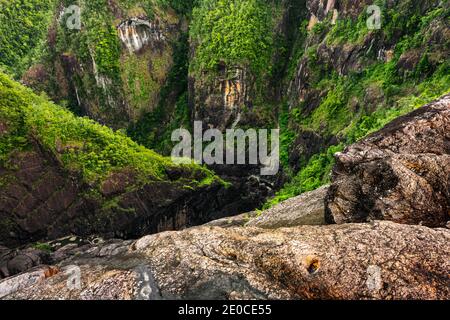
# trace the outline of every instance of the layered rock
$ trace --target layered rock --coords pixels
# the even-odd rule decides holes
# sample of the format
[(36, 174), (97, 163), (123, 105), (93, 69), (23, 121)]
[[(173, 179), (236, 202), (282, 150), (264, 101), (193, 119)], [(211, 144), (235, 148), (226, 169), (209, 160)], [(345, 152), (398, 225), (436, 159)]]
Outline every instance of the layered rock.
[(243, 108), (252, 108), (252, 99), (251, 95), (254, 90), (254, 85), (252, 85), (254, 78), (246, 67), (236, 66), (230, 67), (223, 65), (216, 76), (211, 80), (205, 72), (204, 78), (195, 79), (191, 77), (191, 89), (192, 105), (195, 106), (195, 118), (202, 121), (211, 127), (217, 128), (223, 131), (239, 124), (242, 119)]
[[(311, 153), (322, 152), (332, 145), (346, 140), (346, 126), (361, 113), (370, 114), (376, 109), (393, 107), (393, 101), (397, 101), (398, 97), (391, 98), (392, 93), (372, 79), (362, 85), (362, 96), (352, 94), (344, 99), (340, 98), (325, 109), (324, 103), (330, 94), (339, 96), (335, 79), (330, 78), (330, 74), (338, 75), (338, 78), (353, 87), (361, 78), (374, 72), (373, 67), (392, 63), (395, 67), (391, 77), (398, 77), (396, 84), (402, 85), (415, 74), (422, 79), (432, 74), (445, 61), (449, 59), (448, 45), (450, 38), (444, 15), (434, 14), (438, 12), (445, 13), (449, 6), (439, 1), (431, 0), (417, 2), (406, 0), (391, 0), (378, 4), (368, 1), (307, 0), (305, 9), (309, 23), (307, 27), (301, 26), (302, 34), (299, 41), (304, 52), (296, 62), (295, 71), (288, 80), (285, 93), (290, 109), (298, 109), (297, 119), (313, 119), (318, 116), (326, 118), (325, 113), (333, 114), (341, 108), (342, 112), (338, 128), (332, 126), (334, 116), (314, 125), (299, 125), (300, 120), (291, 120), (291, 127), (296, 132), (289, 163), (296, 170), (308, 161)], [(369, 10), (371, 5), (378, 5), (381, 12), (381, 29), (366, 29), (366, 22), (373, 17), (375, 11)], [(398, 45), (404, 39), (420, 39), (422, 43), (402, 47)], [(394, 22), (397, 18), (402, 25), (415, 24), (411, 29), (398, 27)], [(414, 16), (427, 17), (428, 24), (419, 24)], [(326, 78), (330, 79), (331, 86), (318, 84)], [(425, 60), (426, 70), (416, 71)], [(354, 34), (359, 36), (350, 39)], [(298, 150), (305, 152), (299, 155)]]
[(226, 218), (215, 220), (206, 224), (208, 226), (215, 226), (225, 228), (237, 227), (240, 226), (255, 227), (267, 229), (273, 229), (287, 227), (292, 227), (304, 225), (325, 225), (325, 200), (329, 186), (324, 186), (314, 191), (305, 193), (301, 195), (282, 202), (264, 211), (254, 211)]
[(227, 205), (231, 206), (236, 200), (233, 187), (227, 189), (223, 185), (215, 183), (201, 187), (193, 185), (189, 181), (192, 177), (190, 171), (168, 170), (168, 181), (152, 181), (140, 187), (132, 187), (137, 181), (132, 172), (123, 172), (120, 176), (112, 175), (104, 183), (99, 195), (95, 197), (95, 189), (82, 181), (75, 175), (70, 174), (49, 155), (40, 151), (37, 144), (32, 152), (22, 153), (11, 159), (11, 165), (17, 166), (15, 172), (0, 166), (0, 176), (8, 181), (0, 190), (0, 241), (4, 244), (14, 246), (44, 239), (53, 239), (69, 234), (85, 236), (99, 234), (109, 237), (135, 238), (145, 234), (178, 229), (201, 224), (227, 215), (228, 211), (222, 209)]
[(153, 22), (137, 17), (133, 17), (128, 20), (121, 22), (117, 28), (118, 30), (119, 36), (123, 44), (126, 46), (130, 53), (138, 52), (142, 49), (147, 45), (151, 44), (155, 45), (159, 42), (162, 42), (166, 40), (165, 30), (162, 30), (159, 25), (159, 21)]
[(433, 227), (445, 226), (450, 219), (450, 95), (436, 101), (394, 121), (378, 132), (349, 147), (342, 153), (336, 155), (336, 165), (333, 171), (333, 182), (330, 188), (327, 200), (327, 221), (339, 223), (360, 222), (376, 219), (382, 219), (411, 224), (422, 224)]
[(143, 238), (133, 243), (112, 243), (92, 247), (82, 255), (73, 256), (52, 267), (44, 267), (0, 282), (0, 294), (7, 299), (275, 299), (446, 299), (450, 298), (448, 271), (450, 254), (448, 246), (450, 231), (442, 229), (433, 230), (425, 227), (401, 225), (390, 222), (377, 222), (372, 224), (356, 224), (322, 227), (308, 226), (270, 231), (251, 228), (238, 228), (224, 229), (212, 227), (196, 228), (180, 232), (164, 233)]

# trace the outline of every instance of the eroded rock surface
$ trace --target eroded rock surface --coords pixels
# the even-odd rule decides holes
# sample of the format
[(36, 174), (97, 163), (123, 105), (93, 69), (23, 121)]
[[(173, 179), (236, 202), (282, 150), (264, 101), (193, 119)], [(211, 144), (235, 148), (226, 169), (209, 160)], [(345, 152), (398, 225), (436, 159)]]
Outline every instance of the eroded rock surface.
[(443, 227), (450, 219), (450, 98), (448, 94), (439, 100), (397, 119), (378, 132), (351, 146), (336, 156), (337, 163), (333, 173), (333, 181), (327, 199), (327, 221), (337, 223), (360, 222), (376, 219), (383, 219), (410, 224), (422, 224), (433, 227)]
[[(251, 228), (233, 228), (201, 227), (179, 232), (164, 233), (143, 238), (129, 245), (117, 243), (93, 247), (83, 255), (67, 259), (54, 268), (53, 276), (40, 276), (37, 281), (26, 281), (32, 273), (0, 281), (0, 292), (9, 299), (143, 299), (142, 292), (151, 292), (152, 299), (180, 298), (185, 299), (409, 299), (448, 299), (450, 295), (450, 279), (448, 275), (450, 252), (448, 245), (450, 238), (450, 230), (396, 224), (392, 222), (376, 222), (372, 224), (354, 224), (326, 226), (307, 226), (287, 229), (267, 230)], [(80, 287), (68, 286), (67, 281), (70, 275), (69, 269), (80, 271)], [(22, 281), (20, 286), (11, 286), (17, 279)], [(142, 291), (143, 285), (152, 290)]]
[(328, 190), (328, 186), (325, 186), (314, 191), (306, 193), (283, 202), (265, 211), (258, 217), (250, 221), (247, 225), (248, 226), (264, 228), (271, 228), (290, 227), (304, 225), (325, 225), (325, 200)]
[(163, 28), (160, 28), (159, 21), (155, 23), (138, 17), (134, 17), (122, 22), (117, 28), (122, 43), (126, 46), (130, 53), (139, 52), (145, 46), (151, 43), (161, 42), (167, 39), (166, 38)]

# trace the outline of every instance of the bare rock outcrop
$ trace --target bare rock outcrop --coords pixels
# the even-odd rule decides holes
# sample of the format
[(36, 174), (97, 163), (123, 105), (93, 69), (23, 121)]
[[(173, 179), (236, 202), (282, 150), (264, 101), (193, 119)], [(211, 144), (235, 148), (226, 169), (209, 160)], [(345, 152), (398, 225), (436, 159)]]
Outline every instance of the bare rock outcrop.
[(443, 227), (450, 219), (450, 94), (436, 101), (394, 121), (381, 130), (348, 148), (336, 156), (337, 163), (333, 173), (333, 181), (327, 199), (327, 221), (337, 223), (362, 222), (377, 219), (390, 220), (400, 223), (426, 225), (432, 227)]
[(248, 227), (255, 227), (267, 229), (271, 229), (300, 226), (305, 225), (325, 225), (325, 200), (329, 186), (324, 186), (318, 189), (284, 201), (264, 211), (254, 211), (235, 216), (223, 218), (209, 222), (204, 226), (210, 226), (226, 228), (247, 226)]
[(297, 197), (285, 201), (265, 211), (258, 217), (250, 221), (246, 226), (275, 229), (276, 228), (287, 227), (291, 227), (303, 225), (325, 225), (325, 200), (328, 190), (328, 186), (324, 186), (314, 191), (305, 193)]
[(27, 274), (19, 275), (21, 286), (11, 286), (15, 278), (10, 278), (0, 282), (0, 292), (8, 299), (226, 299), (450, 299), (450, 279), (448, 275), (450, 252), (448, 245), (450, 238), (450, 231), (445, 229), (432, 229), (421, 226), (412, 226), (380, 221), (369, 224), (355, 224), (324, 226), (309, 226), (272, 230), (249, 228), (234, 228), (200, 227), (178, 232), (170, 232), (145, 237), (131, 244), (119, 243), (96, 246), (53, 267), (50, 276), (41, 276), (35, 281), (28, 282)]

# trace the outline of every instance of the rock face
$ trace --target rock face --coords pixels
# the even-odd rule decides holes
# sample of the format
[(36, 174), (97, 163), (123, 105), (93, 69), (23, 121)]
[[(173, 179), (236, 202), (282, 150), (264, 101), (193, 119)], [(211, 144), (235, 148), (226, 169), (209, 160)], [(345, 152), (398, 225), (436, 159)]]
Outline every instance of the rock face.
[[(168, 76), (174, 64), (174, 55), (173, 44), (180, 40), (181, 34), (187, 32), (185, 17), (166, 6), (163, 10), (159, 4), (148, 4), (108, 1), (100, 6), (89, 2), (80, 4), (83, 15), (83, 27), (79, 31), (66, 28), (66, 21), (69, 16), (66, 12), (66, 7), (64, 1), (57, 1), (57, 13), (49, 27), (46, 50), (50, 57), (46, 62), (44, 75), (36, 72), (37, 66), (32, 66), (23, 78), (24, 82), (39, 91), (43, 89), (57, 102), (65, 101), (74, 111), (115, 128), (127, 128), (138, 121), (146, 114), (155, 110), (161, 100), (161, 90), (167, 83)], [(44, 86), (39, 80), (43, 78), (47, 81)]]
[(44, 264), (49, 263), (49, 254), (43, 251), (36, 249), (32, 248), (28, 248), (23, 250), (10, 250), (4, 247), (0, 247), (0, 279), (9, 277), (28, 271), (34, 267)]
[(120, 39), (121, 39), (122, 43), (126, 46), (130, 53), (137, 52), (144, 48), (144, 46), (152, 44), (155, 45), (159, 42), (162, 42), (166, 40), (166, 37), (163, 30), (159, 27), (159, 21), (154, 23), (150, 21), (136, 17), (133, 17), (128, 20), (121, 22), (119, 26), (117, 27)]
[(353, 224), (326, 227), (308, 226), (270, 231), (251, 228), (236, 228), (226, 229), (211, 227), (196, 228), (180, 232), (164, 233), (143, 238), (133, 243), (113, 243), (91, 247), (85, 254), (71, 257), (50, 268), (45, 268), (0, 281), (0, 294), (7, 299), (345, 299), (448, 299), (450, 295), (450, 280), (448, 275), (450, 252), (448, 246), (450, 231), (442, 229), (433, 230), (425, 227), (401, 225), (390, 222), (376, 222), (372, 224)]
[[(192, 67), (189, 74), (189, 97), (194, 119), (203, 122), (206, 127), (212, 127), (222, 130), (229, 129), (235, 126), (267, 127), (271, 120), (264, 108), (268, 105), (277, 103), (282, 91), (282, 84), (281, 75), (287, 66), (286, 62), (290, 60), (287, 56), (292, 44), (291, 39), (298, 29), (298, 23), (303, 17), (304, 1), (283, 0), (276, 3), (264, 3), (264, 9), (269, 11), (270, 29), (264, 35), (252, 34), (248, 40), (244, 38), (256, 30), (246, 30), (240, 35), (243, 39), (233, 39), (224, 31), (225, 42), (234, 57), (233, 62), (220, 56), (214, 67), (207, 68), (201, 67), (199, 71)], [(250, 58), (243, 59), (240, 55), (242, 50), (240, 41), (251, 41), (255, 38), (271, 37), (273, 42), (279, 41), (287, 45), (283, 48), (275, 46), (268, 54), (270, 56), (262, 72), (252, 68)], [(198, 52), (201, 41), (211, 41), (207, 39), (198, 40), (192, 37), (190, 42), (191, 60), (195, 66), (197, 60), (203, 55)], [(258, 56), (266, 56), (267, 49), (261, 45), (258, 49)], [(238, 20), (242, 17), (232, 15), (232, 9), (226, 19), (233, 20)], [(255, 12), (255, 16), (262, 14)], [(205, 20), (205, 24), (212, 23)], [(211, 3), (213, 7), (218, 4)], [(271, 72), (272, 67), (275, 71)], [(230, 45), (232, 41), (236, 42)]]
[(337, 223), (362, 222), (375, 219), (381, 219), (410, 224), (422, 224), (433, 227), (445, 226), (450, 219), (450, 95), (443, 98), (394, 121), (378, 132), (351, 146), (336, 156), (337, 163), (333, 171), (333, 180), (327, 199), (327, 221)]
[(101, 190), (101, 196), (97, 198), (90, 196), (89, 191), (92, 187), (82, 181), (75, 175), (69, 174), (49, 153), (43, 152), (41, 147), (36, 144), (34, 150), (18, 154), (9, 161), (17, 169), (13, 171), (0, 166), (0, 177), (7, 178), (9, 182), (0, 189), (0, 243), (9, 246), (15, 246), (45, 239), (53, 239), (70, 234), (85, 236), (97, 234), (107, 237), (136, 238), (146, 234), (179, 229), (203, 224), (209, 221), (252, 209), (252, 205), (258, 205), (262, 199), (241, 199), (239, 186), (225, 186), (217, 182), (200, 187), (194, 185), (190, 186), (191, 172), (168, 169), (169, 181), (155, 181), (133, 190), (128, 190), (129, 186), (136, 182), (131, 172), (111, 176), (105, 181)]
[[(171, 160), (139, 146), (124, 136), (92, 122), (80, 118), (36, 95), (0, 73), (0, 146), (2, 151), (0, 162), (0, 243), (9, 247), (62, 237), (71, 234), (83, 236), (98, 234), (106, 237), (131, 238), (135, 239), (146, 234), (170, 230), (176, 230), (204, 223), (230, 215), (230, 208), (251, 210), (243, 205), (236, 187), (227, 185), (208, 170), (196, 165), (176, 165)], [(110, 163), (101, 170), (101, 176), (89, 179), (82, 167), (88, 162), (93, 163), (100, 157), (103, 164)], [(118, 153), (131, 162), (117, 162)], [(66, 132), (53, 136), (49, 132)], [(145, 169), (134, 164), (149, 165)], [(10, 141), (21, 141), (12, 145)], [(74, 160), (81, 156), (83, 161)], [(35, 122), (36, 113), (39, 120)]]
[[(298, 109), (300, 119), (311, 118), (325, 112), (332, 115), (337, 105), (333, 103), (327, 111), (321, 110), (328, 94), (337, 91), (325, 86), (318, 85), (330, 71), (340, 76), (362, 75), (366, 72), (370, 74), (372, 66), (387, 63), (395, 63), (395, 75), (404, 80), (416, 71), (421, 61), (429, 61), (437, 69), (441, 61), (448, 61), (449, 57), (448, 45), (450, 36), (444, 16), (432, 19), (425, 26), (414, 28), (424, 45), (407, 49), (399, 58), (395, 56), (399, 48), (398, 44), (402, 38), (413, 36), (408, 28), (397, 28), (390, 36), (380, 31), (392, 28), (391, 18), (383, 17), (381, 30), (370, 30), (355, 41), (347, 38), (357, 33), (356, 23), (348, 33), (341, 27), (345, 21), (356, 21), (360, 19), (366, 19), (371, 16), (369, 6), (376, 4), (370, 0), (307, 0), (304, 10), (309, 20), (308, 32), (304, 34), (302, 42), (305, 51), (314, 54), (303, 54), (296, 62), (295, 71), (286, 85), (285, 95), (291, 109)], [(326, 127), (333, 123), (333, 117), (319, 125), (306, 128), (291, 117), (291, 125), (296, 133), (296, 139), (291, 147), (290, 165), (296, 171), (308, 161), (312, 154), (323, 152), (329, 147), (347, 139), (344, 127), (349, 124), (350, 120), (337, 131)], [(370, 114), (379, 107), (390, 108), (392, 104), (388, 93), (375, 83), (364, 87), (363, 97), (352, 97), (345, 102), (345, 113), (351, 120), (360, 111)], [(383, 14), (396, 15), (407, 21), (416, 14), (424, 17), (438, 8), (444, 12), (449, 8), (438, 0), (429, 0), (417, 2), (408, 0), (386, 0), (380, 7)], [(341, 40), (333, 31), (336, 26), (347, 36)], [(429, 52), (433, 52), (433, 56), (442, 57), (438, 60), (427, 56)]]
[(283, 227), (291, 227), (303, 225), (325, 225), (325, 200), (328, 190), (328, 186), (325, 186), (314, 191), (306, 193), (294, 198), (285, 201), (265, 211), (257, 218), (250, 221), (247, 226), (273, 229)]
[(198, 79), (191, 78), (191, 93), (192, 105), (195, 106), (195, 119), (202, 121), (211, 127), (217, 128), (223, 131), (240, 122), (242, 118), (242, 111), (245, 107), (252, 108), (252, 99), (251, 94), (254, 89), (252, 85), (252, 76), (247, 68), (239, 66), (233, 67), (229, 67), (222, 65), (217, 75), (215, 75), (212, 81), (206, 73)]

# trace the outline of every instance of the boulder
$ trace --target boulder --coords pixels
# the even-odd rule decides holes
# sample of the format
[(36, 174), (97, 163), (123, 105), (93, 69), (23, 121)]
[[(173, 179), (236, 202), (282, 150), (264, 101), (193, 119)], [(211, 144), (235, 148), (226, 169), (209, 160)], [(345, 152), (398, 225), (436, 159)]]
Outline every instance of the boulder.
[(305, 193), (299, 196), (283, 202), (265, 211), (258, 217), (248, 222), (247, 226), (273, 229), (283, 227), (291, 227), (303, 225), (325, 225), (325, 199), (329, 186), (324, 186), (314, 191)]
[(19, 276), (0, 281), (0, 290), (6, 299), (450, 299), (450, 280), (448, 276), (450, 252), (448, 245), (450, 238), (450, 231), (446, 229), (432, 229), (422, 226), (402, 225), (385, 221), (378, 221), (373, 223), (324, 226), (306, 226), (273, 230), (253, 228), (237, 228), (199, 227), (177, 232), (168, 232), (145, 237), (133, 243), (119, 243), (96, 246), (59, 264), (52, 270), (62, 270), (32, 282), (24, 281), (34, 273), (26, 273)]
[(364, 222), (377, 219), (409, 224), (421, 224), (432, 227), (444, 227), (450, 219), (450, 94), (438, 100), (394, 121), (381, 130), (371, 135), (336, 155), (336, 165), (333, 171), (332, 183), (326, 201), (327, 222), (334, 223)]
[(49, 253), (35, 248), (30, 247), (25, 249), (17, 250), (10, 250), (6, 248), (0, 248), (0, 279), (10, 277), (27, 271), (37, 266), (47, 263), (49, 260)]

